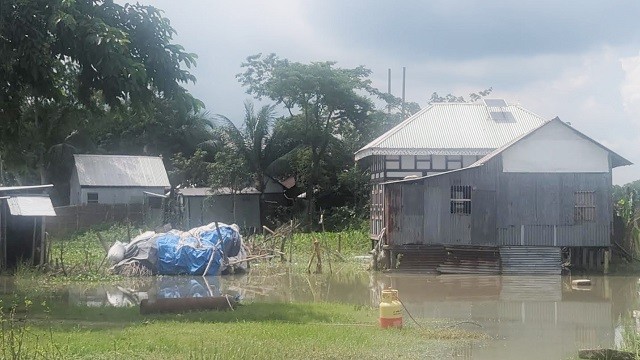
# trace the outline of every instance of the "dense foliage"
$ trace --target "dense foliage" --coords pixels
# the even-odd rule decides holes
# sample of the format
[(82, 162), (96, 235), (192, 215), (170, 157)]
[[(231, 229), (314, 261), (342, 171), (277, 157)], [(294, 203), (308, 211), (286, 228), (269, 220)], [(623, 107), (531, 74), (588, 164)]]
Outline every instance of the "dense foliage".
[(171, 41), (175, 32), (161, 11), (151, 6), (125, 4), (121, 5), (109, 0), (2, 0), (0, 6), (0, 182), (6, 185), (54, 182), (56, 186), (53, 198), (58, 205), (68, 201), (68, 178), (71, 170), (73, 153), (114, 153), (163, 155), (168, 159), (178, 152), (192, 154), (198, 145), (212, 140), (208, 125), (199, 115), (202, 104), (188, 93), (183, 85), (196, 79), (187, 69), (195, 64), (196, 56)]

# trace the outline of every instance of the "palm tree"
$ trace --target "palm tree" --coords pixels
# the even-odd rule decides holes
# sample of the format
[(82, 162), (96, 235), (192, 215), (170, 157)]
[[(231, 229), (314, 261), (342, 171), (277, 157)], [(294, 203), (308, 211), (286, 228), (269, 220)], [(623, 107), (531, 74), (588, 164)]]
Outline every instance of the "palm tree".
[(230, 119), (222, 115), (217, 115), (214, 117), (217, 121), (224, 137), (230, 147), (237, 151), (246, 163), (254, 178), (256, 189), (262, 193), (265, 189), (267, 177), (266, 170), (273, 161), (277, 159), (277, 155), (272, 150), (273, 146), (272, 139), (272, 128), (274, 120), (274, 105), (268, 105), (262, 106), (256, 114), (252, 101), (247, 101), (244, 103), (245, 111), (245, 115), (243, 123), (241, 127), (236, 126)]

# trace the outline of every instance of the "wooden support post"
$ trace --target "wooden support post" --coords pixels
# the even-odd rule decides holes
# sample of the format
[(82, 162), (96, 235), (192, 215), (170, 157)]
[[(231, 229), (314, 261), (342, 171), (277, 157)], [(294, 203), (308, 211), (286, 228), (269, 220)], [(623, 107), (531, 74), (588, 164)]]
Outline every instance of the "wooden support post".
[(607, 249), (605, 250), (604, 251), (604, 257), (603, 272), (604, 274), (608, 274), (609, 270), (610, 252), (611, 251)]
[(37, 265), (36, 256), (36, 239), (37, 221), (37, 217), (34, 217), (33, 226), (32, 245), (32, 254), (31, 258), (32, 262), (32, 265)]
[(310, 259), (309, 260), (307, 268), (307, 272), (311, 274), (311, 266), (313, 262), (313, 261), (315, 257), (317, 262), (316, 265), (316, 269), (315, 273), (317, 274), (322, 273), (322, 267), (321, 252), (320, 245), (317, 239), (314, 238), (313, 246)]
[(397, 255), (394, 251), (390, 250), (389, 253), (389, 258), (388, 262), (389, 266), (388, 269), (395, 269), (397, 265), (397, 258), (396, 260)]
[(40, 246), (40, 265), (43, 265), (47, 263), (46, 259), (46, 255), (48, 251), (46, 234), (45, 227), (46, 222), (44, 217), (42, 217), (41, 220)]
[(319, 274), (322, 273), (322, 266), (321, 251), (319, 242), (316, 239), (314, 242), (314, 251), (316, 255), (317, 258), (316, 271), (315, 273)]

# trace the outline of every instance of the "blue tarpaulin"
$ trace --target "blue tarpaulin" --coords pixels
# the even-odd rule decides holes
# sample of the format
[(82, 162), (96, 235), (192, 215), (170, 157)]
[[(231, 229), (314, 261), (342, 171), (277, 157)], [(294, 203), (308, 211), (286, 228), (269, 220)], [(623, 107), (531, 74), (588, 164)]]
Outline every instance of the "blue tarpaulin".
[(157, 265), (158, 274), (165, 275), (202, 275), (211, 259), (211, 264), (206, 275), (219, 275), (224, 266), (223, 261), (225, 257), (232, 257), (238, 254), (240, 247), (240, 236), (231, 226), (222, 225), (218, 228), (222, 237), (221, 240), (216, 229), (200, 231), (197, 238), (190, 233), (177, 234), (173, 233), (158, 234), (156, 238), (158, 260)]

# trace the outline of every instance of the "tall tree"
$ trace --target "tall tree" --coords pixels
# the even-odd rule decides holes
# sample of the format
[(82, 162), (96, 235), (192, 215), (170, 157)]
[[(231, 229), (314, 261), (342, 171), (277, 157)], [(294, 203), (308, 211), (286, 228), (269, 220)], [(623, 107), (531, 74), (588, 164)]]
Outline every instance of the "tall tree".
[[(29, 168), (39, 168), (40, 181), (46, 181), (44, 171), (50, 150), (71, 149), (68, 141), (95, 124), (88, 120), (101, 119), (103, 114), (130, 108), (142, 111), (157, 99), (169, 99), (180, 111), (197, 113), (202, 104), (184, 89), (183, 84), (196, 80), (186, 69), (194, 65), (196, 56), (171, 41), (175, 32), (161, 12), (152, 6), (117, 4), (110, 0), (78, 0), (70, 1), (32, 0), (2, 0), (0, 6), (0, 154), (8, 166), (18, 170), (20, 164), (30, 164)], [(32, 140), (34, 144), (25, 144), (24, 137)]]
[(242, 65), (245, 71), (237, 76), (241, 84), (246, 87), (248, 93), (260, 98), (266, 97), (284, 106), (292, 118), (301, 122), (299, 127), (302, 131), (302, 143), (306, 147), (308, 156), (308, 172), (306, 180), (306, 193), (309, 204), (308, 220), (313, 219), (315, 209), (314, 202), (314, 191), (321, 175), (321, 165), (327, 155), (331, 141), (340, 135), (339, 131), (341, 122), (347, 122), (357, 118), (366, 116), (373, 110), (373, 104), (364, 94), (375, 94), (368, 78), (371, 71), (361, 66), (351, 69), (347, 69), (335, 67), (335, 62), (315, 62), (305, 64), (282, 59), (273, 54), (265, 56), (259, 55), (250, 56)]
[(195, 77), (181, 66), (189, 67), (195, 63), (195, 54), (188, 53), (180, 46), (171, 42), (175, 31), (159, 10), (151, 6), (125, 4), (119, 5), (110, 0), (85, 0), (63, 1), (39, 0), (3, 0), (0, 4), (0, 80), (0, 102), (5, 116), (18, 111), (26, 98), (39, 98), (55, 100), (68, 95), (57, 86), (61, 76), (66, 76), (72, 66), (78, 98), (85, 104), (91, 104), (93, 96), (101, 98), (109, 105), (116, 106), (128, 101), (142, 105), (157, 94), (169, 97), (182, 97), (196, 104), (180, 84), (195, 81)]

